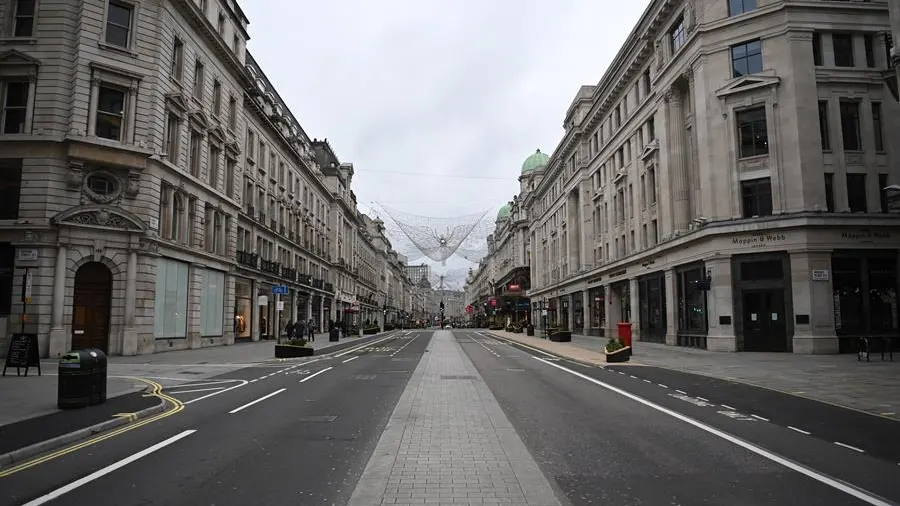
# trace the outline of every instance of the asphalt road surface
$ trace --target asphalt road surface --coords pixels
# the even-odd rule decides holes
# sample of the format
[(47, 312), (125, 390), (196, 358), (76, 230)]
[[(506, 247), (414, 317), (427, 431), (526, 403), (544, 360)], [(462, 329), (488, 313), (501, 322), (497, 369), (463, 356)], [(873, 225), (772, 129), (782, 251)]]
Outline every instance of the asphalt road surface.
[[(883, 505), (900, 504), (900, 454), (897, 422), (818, 403), (811, 403), (771, 391), (655, 368), (634, 366), (596, 367), (583, 365), (492, 337), (485, 332), (453, 330), (453, 336), (478, 373), (455, 381), (484, 381), (563, 505)], [(251, 367), (168, 390), (179, 406), (168, 415), (82, 448), (60, 453), (17, 471), (0, 470), (0, 504), (109, 505), (233, 505), (258, 504), (342, 505), (348, 502), (407, 384), (435, 338), (433, 331), (406, 331), (326, 356), (284, 363), (278, 367)], [(428, 487), (442, 485), (422, 482), (422, 497), (410, 497), (409, 504), (424, 504)], [(487, 495), (470, 503), (491, 503)]]

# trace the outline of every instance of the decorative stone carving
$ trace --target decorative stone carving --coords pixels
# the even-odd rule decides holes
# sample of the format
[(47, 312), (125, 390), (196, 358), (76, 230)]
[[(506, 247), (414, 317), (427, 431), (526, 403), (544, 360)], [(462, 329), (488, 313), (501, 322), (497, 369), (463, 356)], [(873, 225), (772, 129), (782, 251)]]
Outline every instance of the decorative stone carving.
[(684, 13), (684, 21), (685, 25), (686, 33), (691, 33), (696, 25), (694, 0), (687, 0), (685, 4)]
[(105, 241), (96, 239), (92, 247), (92, 253), (93, 261), (98, 262), (103, 258), (105, 250)]
[[(114, 174), (105, 170), (93, 170), (83, 178), (82, 193), (90, 200), (99, 204), (108, 204), (115, 201), (120, 198), (122, 191), (122, 185), (120, 179)], [(99, 193), (92, 188), (92, 180), (96, 178), (101, 178), (107, 181), (110, 186), (107, 193)]]
[(845, 153), (845, 164), (848, 166), (864, 166), (864, 159), (862, 154), (856, 153)]
[(66, 225), (71, 226), (98, 227), (137, 232), (145, 232), (148, 228), (139, 218), (124, 209), (102, 205), (93, 205), (72, 208), (58, 214), (50, 220), (52, 224), (60, 226)]
[(134, 197), (138, 194), (140, 189), (140, 185), (141, 173), (135, 170), (131, 170), (128, 174), (125, 189), (125, 193), (130, 197)]
[(738, 168), (740, 173), (769, 169), (769, 156), (763, 156), (746, 160), (738, 160)]
[(663, 65), (663, 54), (661, 42), (660, 40), (655, 40), (655, 53), (656, 67), (659, 68)]
[(82, 162), (72, 161), (69, 166), (69, 172), (67, 180), (68, 186), (71, 189), (77, 189), (81, 187), (84, 181), (84, 165)]
[(139, 247), (142, 252), (154, 254), (158, 253), (159, 247), (157, 242), (148, 240), (143, 240), (139, 242)]

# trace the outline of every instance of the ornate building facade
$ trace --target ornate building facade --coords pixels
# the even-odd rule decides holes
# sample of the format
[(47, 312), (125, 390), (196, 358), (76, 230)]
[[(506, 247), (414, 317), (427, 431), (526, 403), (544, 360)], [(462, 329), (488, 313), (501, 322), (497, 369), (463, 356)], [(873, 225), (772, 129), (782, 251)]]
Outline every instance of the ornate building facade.
[(550, 318), (567, 323), (574, 332), (615, 334), (618, 322), (631, 322), (637, 339), (726, 351), (791, 351), (797, 353), (832, 353), (849, 348), (848, 337), (897, 335), (898, 328), (898, 216), (888, 214), (884, 187), (900, 182), (900, 152), (887, 133), (897, 131), (900, 109), (882, 78), (889, 61), (888, 2), (796, 2), (780, 0), (653, 0), (599, 84), (581, 88), (565, 116), (565, 134), (545, 166), (524, 179), (535, 187), (526, 203), (530, 221), (531, 299), (549, 308)]
[[(223, 344), (276, 335), (289, 320), (312, 319), (322, 328), (339, 315), (350, 294), (362, 294), (357, 251), (363, 222), (351, 190), (352, 166), (330, 163), (331, 149), (309, 139), (246, 48), (248, 20), (234, 0), (87, 0), (79, 3), (10, 1), (0, 6), (4, 21), (0, 57), (0, 172), (3, 207), (0, 211), (0, 353), (6, 353), (5, 339), (14, 331), (37, 334), (41, 356), (58, 356), (72, 348), (97, 347), (111, 354), (131, 355)], [(390, 258), (389, 249), (372, 253)]]

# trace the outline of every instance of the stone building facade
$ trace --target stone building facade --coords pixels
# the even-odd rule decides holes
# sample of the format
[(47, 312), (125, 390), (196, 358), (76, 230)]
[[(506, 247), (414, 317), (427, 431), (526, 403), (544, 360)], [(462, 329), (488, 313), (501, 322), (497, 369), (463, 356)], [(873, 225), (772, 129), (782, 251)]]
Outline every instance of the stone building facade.
[(785, 351), (799, 353), (831, 353), (852, 349), (851, 337), (898, 335), (898, 216), (889, 214), (883, 187), (900, 182), (900, 148), (888, 141), (900, 124), (900, 109), (882, 78), (889, 61), (888, 2), (796, 2), (777, 0), (653, 0), (599, 84), (581, 88), (565, 116), (565, 134), (545, 166), (529, 173), (524, 182), (534, 189), (525, 200), (530, 220), (531, 300), (548, 308), (549, 318), (578, 332), (616, 335), (618, 322), (630, 322), (636, 339), (725, 351)]
[(335, 236), (342, 241), (349, 226), (361, 225), (353, 198), (339, 205), (353, 206), (343, 234), (334, 232), (331, 217), (342, 191), (346, 197), (350, 182), (348, 174), (323, 172), (314, 155), (314, 146), (246, 49), (248, 20), (234, 0), (87, 0), (77, 3), (60, 0), (9, 1), (0, 5), (3, 20), (0, 47), (0, 202), (0, 354), (6, 353), (6, 338), (13, 332), (37, 333), (41, 356), (55, 357), (72, 348), (97, 347), (108, 353), (130, 355), (232, 343), (235, 339), (271, 336), (289, 319), (312, 318), (324, 329), (334, 304), (333, 265), (351, 250), (336, 247)]

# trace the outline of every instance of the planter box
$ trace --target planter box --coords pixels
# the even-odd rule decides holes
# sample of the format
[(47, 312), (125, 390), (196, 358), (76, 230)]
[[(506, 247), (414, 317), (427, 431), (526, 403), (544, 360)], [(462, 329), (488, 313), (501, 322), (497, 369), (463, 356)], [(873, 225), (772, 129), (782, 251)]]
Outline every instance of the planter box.
[(306, 357), (314, 355), (314, 348), (307, 346), (298, 346), (282, 344), (275, 344), (275, 358), (287, 358)]
[(613, 352), (606, 352), (606, 359), (607, 363), (615, 363), (628, 362), (630, 358), (631, 354), (631, 347), (625, 347)]
[(571, 331), (556, 331), (550, 333), (549, 336), (550, 341), (555, 342), (571, 342)]
[(379, 332), (379, 327), (370, 327), (372, 328), (368, 328), (364, 329), (364, 334), (367, 335), (378, 334)]

